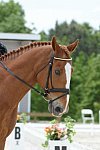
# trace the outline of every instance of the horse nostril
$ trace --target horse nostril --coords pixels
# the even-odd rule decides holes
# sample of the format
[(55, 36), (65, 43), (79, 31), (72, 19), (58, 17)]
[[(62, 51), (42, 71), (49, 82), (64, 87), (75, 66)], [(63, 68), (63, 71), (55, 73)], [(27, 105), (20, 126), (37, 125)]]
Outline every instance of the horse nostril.
[(55, 109), (56, 112), (61, 113), (63, 112), (63, 109), (62, 108), (57, 106)]

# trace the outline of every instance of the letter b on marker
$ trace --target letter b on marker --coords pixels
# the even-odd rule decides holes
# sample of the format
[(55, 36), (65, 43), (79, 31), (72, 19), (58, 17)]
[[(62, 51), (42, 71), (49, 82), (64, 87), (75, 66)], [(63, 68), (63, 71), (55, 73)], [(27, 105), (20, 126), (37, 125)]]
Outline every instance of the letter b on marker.
[(20, 127), (15, 127), (15, 139), (17, 139), (17, 140), (21, 138), (21, 132), (20, 134), (21, 130)]

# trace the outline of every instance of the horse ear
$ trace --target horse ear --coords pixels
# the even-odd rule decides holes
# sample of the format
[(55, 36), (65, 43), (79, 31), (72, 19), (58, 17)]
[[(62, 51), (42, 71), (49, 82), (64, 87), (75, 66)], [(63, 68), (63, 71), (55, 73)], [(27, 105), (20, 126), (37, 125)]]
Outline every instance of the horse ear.
[(54, 35), (52, 38), (52, 47), (54, 51), (60, 50), (59, 49), (60, 47), (56, 41), (56, 37)]
[(75, 50), (79, 43), (79, 40), (77, 40), (71, 44), (67, 46), (69, 52), (71, 53)]

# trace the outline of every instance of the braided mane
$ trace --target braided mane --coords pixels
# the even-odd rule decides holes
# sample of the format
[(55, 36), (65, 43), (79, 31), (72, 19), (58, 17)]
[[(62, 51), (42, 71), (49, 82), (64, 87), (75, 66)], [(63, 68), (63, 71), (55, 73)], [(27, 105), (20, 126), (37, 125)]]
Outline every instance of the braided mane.
[(10, 52), (9, 52), (6, 54), (0, 56), (0, 61), (5, 61), (11, 59), (13, 59), (21, 55), (27, 51), (31, 50), (32, 48), (44, 46), (49, 45), (51, 45), (51, 42), (31, 42), (30, 44), (23, 46), (22, 46), (15, 50), (13, 50)]

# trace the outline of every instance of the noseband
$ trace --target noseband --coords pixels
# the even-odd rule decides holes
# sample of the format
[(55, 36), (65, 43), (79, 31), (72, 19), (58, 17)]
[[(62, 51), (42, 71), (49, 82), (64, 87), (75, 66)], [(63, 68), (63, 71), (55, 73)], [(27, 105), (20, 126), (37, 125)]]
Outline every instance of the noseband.
[[(63, 93), (63, 94), (59, 96), (52, 100), (49, 100), (49, 104), (50, 104), (55, 101), (64, 96), (69, 94), (70, 89), (62, 88), (55, 88), (53, 87), (52, 78), (52, 70), (53, 62), (54, 60), (65, 61), (72, 61), (72, 58), (69, 59), (65, 58), (59, 58), (54, 56), (54, 53), (51, 57), (51, 58), (48, 64), (43, 67), (38, 73), (39, 73), (48, 65), (49, 65), (47, 78), (46, 83), (44, 90), (44, 93), (35, 88), (29, 84), (21, 78), (18, 76), (7, 67), (4, 63), (5, 62), (0, 61), (0, 63), (3, 68), (4, 69), (11, 75), (16, 78), (16, 79), (20, 81), (27, 86), (33, 90), (40, 95), (46, 100), (48, 101), (46, 98), (49, 94), (50, 93), (58, 92)], [(49, 87), (49, 80), (50, 78), (51, 88), (49, 88)]]

